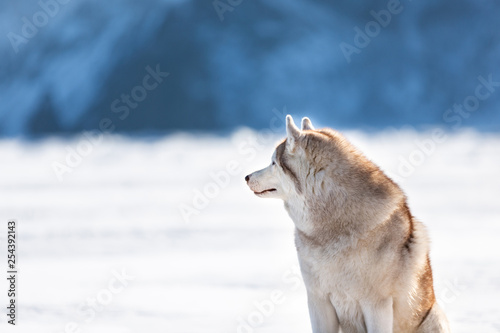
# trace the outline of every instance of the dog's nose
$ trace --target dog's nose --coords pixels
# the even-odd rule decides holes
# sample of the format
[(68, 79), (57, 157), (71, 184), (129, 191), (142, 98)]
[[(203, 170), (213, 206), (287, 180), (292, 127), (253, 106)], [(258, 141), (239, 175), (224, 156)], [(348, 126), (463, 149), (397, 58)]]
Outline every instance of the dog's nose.
[(245, 177), (245, 181), (248, 182), (250, 178), (250, 176), (248, 175), (246, 176)]

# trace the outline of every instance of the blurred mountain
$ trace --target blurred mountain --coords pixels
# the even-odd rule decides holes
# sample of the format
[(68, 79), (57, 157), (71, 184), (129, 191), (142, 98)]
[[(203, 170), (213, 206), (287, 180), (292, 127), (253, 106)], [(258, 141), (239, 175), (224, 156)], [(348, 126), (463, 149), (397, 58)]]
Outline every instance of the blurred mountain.
[[(374, 127), (430, 124), (446, 127), (472, 126), (482, 130), (500, 131), (500, 85), (500, 70), (498, 64), (500, 57), (500, 4), (492, 0), (395, 1), (257, 0), (217, 0), (213, 1), (177, 0), (81, 0), (21, 0), (0, 2), (0, 58), (0, 136), (74, 132), (112, 124), (115, 131), (126, 132), (176, 130), (227, 130), (237, 126), (268, 127), (275, 108), (299, 115), (308, 115), (338, 127)], [(454, 104), (468, 103), (468, 109), (454, 110)], [(488, 87), (477, 88), (481, 83), (479, 76), (490, 83)], [(478, 89), (485, 98), (475, 98)]]

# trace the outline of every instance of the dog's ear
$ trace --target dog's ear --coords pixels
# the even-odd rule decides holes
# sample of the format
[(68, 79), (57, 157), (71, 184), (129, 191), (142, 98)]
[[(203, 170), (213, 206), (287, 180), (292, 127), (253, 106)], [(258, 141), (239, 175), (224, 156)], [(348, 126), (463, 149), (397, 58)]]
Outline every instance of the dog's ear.
[(314, 128), (309, 118), (308, 117), (304, 117), (303, 119), (302, 117), (302, 123), (301, 125), (302, 131), (305, 130), (314, 130)]
[(293, 151), (295, 147), (296, 143), (296, 142), (301, 134), (300, 130), (295, 124), (292, 117), (288, 114), (286, 117), (286, 122), (287, 142), (287, 148), (291, 151)]

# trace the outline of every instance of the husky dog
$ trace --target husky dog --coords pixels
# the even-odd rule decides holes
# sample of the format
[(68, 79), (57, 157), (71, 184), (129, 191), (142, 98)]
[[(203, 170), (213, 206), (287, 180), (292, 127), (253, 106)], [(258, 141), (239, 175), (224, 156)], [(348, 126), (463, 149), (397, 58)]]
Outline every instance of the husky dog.
[(302, 274), (306, 286), (311, 324), (314, 333), (353, 332), (449, 332), (448, 320), (436, 302), (433, 287), (433, 279), (429, 256), (429, 240), (425, 227), (411, 215), (403, 191), (374, 164), (358, 151), (339, 133), (330, 129), (315, 130), (308, 118), (302, 118), (302, 129), (297, 128), (289, 114), (286, 118), (287, 137), (276, 148), (270, 165), (245, 177), (249, 187), (258, 197), (283, 199), (286, 210), (295, 224), (295, 241)]

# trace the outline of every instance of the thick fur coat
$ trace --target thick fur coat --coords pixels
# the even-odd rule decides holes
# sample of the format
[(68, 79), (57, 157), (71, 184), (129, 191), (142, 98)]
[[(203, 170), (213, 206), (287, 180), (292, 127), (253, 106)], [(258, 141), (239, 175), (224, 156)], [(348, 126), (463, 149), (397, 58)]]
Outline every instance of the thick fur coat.
[(288, 213), (296, 226), (295, 239), (299, 261), (308, 296), (308, 303), (313, 333), (354, 332), (449, 332), (447, 319), (435, 300), (432, 272), (429, 256), (429, 241), (425, 226), (411, 215), (406, 198), (400, 187), (347, 141), (340, 133), (330, 129), (315, 130), (307, 117), (302, 120), (302, 130), (296, 127), (291, 117), (287, 116), (287, 137), (277, 146), (270, 165), (247, 176), (246, 180), (250, 188), (257, 196), (282, 199)]

